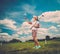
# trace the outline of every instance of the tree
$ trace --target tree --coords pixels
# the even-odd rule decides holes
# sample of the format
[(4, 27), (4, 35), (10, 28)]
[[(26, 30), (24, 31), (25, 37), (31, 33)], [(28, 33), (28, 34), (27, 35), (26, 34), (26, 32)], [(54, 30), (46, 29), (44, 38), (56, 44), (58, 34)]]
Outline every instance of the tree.
[(46, 40), (50, 40), (50, 36), (48, 34), (46, 37)]
[(50, 36), (47, 35), (45, 39), (45, 44), (47, 44), (47, 40), (50, 40)]

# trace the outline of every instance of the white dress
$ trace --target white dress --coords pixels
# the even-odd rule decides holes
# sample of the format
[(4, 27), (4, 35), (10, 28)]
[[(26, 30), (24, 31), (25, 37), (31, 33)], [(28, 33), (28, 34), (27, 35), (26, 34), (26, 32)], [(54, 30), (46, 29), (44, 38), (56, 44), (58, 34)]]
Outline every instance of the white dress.
[(31, 30), (35, 30), (39, 29), (34, 27), (35, 24), (39, 24), (39, 21), (35, 21), (31, 23), (33, 24), (29, 27), (33, 29)]

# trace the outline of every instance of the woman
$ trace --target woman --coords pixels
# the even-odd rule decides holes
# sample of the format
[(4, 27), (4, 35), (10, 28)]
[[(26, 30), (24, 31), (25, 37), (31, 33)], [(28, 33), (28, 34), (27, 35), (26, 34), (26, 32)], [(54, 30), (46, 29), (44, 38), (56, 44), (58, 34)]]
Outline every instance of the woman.
[(33, 22), (27, 22), (32, 25), (31, 26), (30, 28), (32, 29), (32, 35), (35, 45), (35, 47), (32, 47), (38, 49), (42, 46), (40, 46), (37, 38), (37, 31), (39, 27), (39, 23), (38, 18), (36, 15), (34, 18), (33, 16)]

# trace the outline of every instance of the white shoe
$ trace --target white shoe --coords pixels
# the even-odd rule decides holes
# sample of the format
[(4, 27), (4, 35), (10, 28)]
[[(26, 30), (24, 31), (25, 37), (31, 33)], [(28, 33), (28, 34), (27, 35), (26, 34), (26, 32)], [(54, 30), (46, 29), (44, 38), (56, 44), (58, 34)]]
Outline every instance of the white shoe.
[(37, 46), (36, 49), (42, 48), (41, 47), (41, 46)]

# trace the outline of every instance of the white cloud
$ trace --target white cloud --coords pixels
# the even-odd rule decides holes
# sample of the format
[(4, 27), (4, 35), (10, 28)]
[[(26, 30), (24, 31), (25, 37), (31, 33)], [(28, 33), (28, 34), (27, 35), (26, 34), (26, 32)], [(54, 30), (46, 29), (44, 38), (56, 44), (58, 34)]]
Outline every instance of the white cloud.
[[(7, 35), (8, 40), (10, 40), (12, 39), (15, 38), (15, 39), (18, 39), (20, 40), (23, 41), (23, 42), (27, 40), (32, 39), (32, 36), (27, 34), (33, 33), (31, 32), (31, 30), (30, 30), (30, 25), (27, 22), (23, 22), (19, 28), (16, 27), (15, 24), (17, 23), (14, 21), (10, 19), (4, 19), (4, 20), (0, 20), (0, 24), (6, 25), (5, 26), (7, 26), (9, 28), (17, 31), (17, 33), (12, 35), (11, 37), (9, 35)], [(50, 12), (45, 12), (45, 13), (42, 13), (42, 15), (44, 15), (44, 17), (41, 17), (41, 15), (39, 17), (41, 17), (39, 20), (44, 21), (44, 22), (54, 22), (54, 23), (60, 23), (60, 11), (50, 11)], [(46, 35), (49, 35), (50, 37), (55, 37), (55, 35), (49, 32), (51, 30), (55, 31), (55, 32), (58, 32), (58, 29), (55, 26), (52, 26), (48, 28), (40, 28), (38, 29), (38, 35), (37, 35), (38, 39), (42, 39), (45, 38)], [(35, 12), (33, 12), (34, 11), (35, 7), (33, 7), (33, 9), (30, 12), (28, 12), (30, 10), (30, 8), (32, 8), (32, 7), (31, 7), (28, 5), (28, 6), (27, 5), (25, 5), (23, 8), (24, 8), (24, 10), (26, 10), (28, 13), (34, 14)], [(21, 37), (21, 38), (19, 38), (19, 34), (21, 34), (22, 35), (23, 33), (28, 35), (28, 37)], [(13, 16), (18, 15), (19, 13), (15, 12), (15, 13), (12, 13)], [(60, 25), (57, 25), (58, 27), (60, 27)], [(27, 6), (27, 7), (25, 7), (25, 6)], [(26, 8), (28, 8), (27, 10)], [(29, 7), (28, 6), (29, 6)], [(57, 35), (56, 35), (57, 36)], [(9, 37), (8, 36), (9, 36)], [(4, 38), (5, 38), (5, 37)]]
[[(39, 13), (36, 9), (35, 11), (36, 7), (36, 6), (31, 5), (27, 4), (24, 4), (22, 7), (25, 12), (30, 14), (35, 15), (41, 14), (42, 11), (40, 9)], [(38, 13), (37, 14), (37, 12), (38, 12)]]
[(47, 35), (48, 31), (48, 29), (46, 28), (39, 28), (38, 31), (39, 34), (43, 35)]
[(23, 43), (24, 41), (25, 43), (26, 39), (25, 37), (21, 37), (20, 39)]
[(19, 35), (18, 34), (14, 34), (10, 36), (8, 33), (0, 33), (0, 41), (7, 41), (8, 42), (12, 40), (13, 39), (17, 39), (23, 42), (25, 42), (27, 40), (23, 37), (19, 38)]
[[(40, 11), (38, 12), (38, 10), (35, 10), (36, 9), (36, 6), (32, 6), (33, 5), (25, 4), (21, 6), (22, 9), (22, 11), (16, 11), (15, 12), (13, 11), (13, 12), (6, 12), (7, 16), (9, 16), (9, 18), (18, 18), (19, 19), (19, 18), (22, 18), (21, 20), (25, 20), (22, 17), (25, 16), (29, 13), (29, 14), (32, 14), (32, 15), (38, 15), (42, 13), (42, 11)], [(20, 8), (20, 6), (18, 6)], [(38, 12), (38, 13), (37, 13)]]
[(17, 27), (13, 24), (16, 24), (16, 22), (10, 19), (6, 19), (6, 17), (4, 20), (0, 20), (0, 24), (2, 24), (9, 28), (13, 29), (14, 31), (16, 28)]
[(24, 34), (22, 33), (27, 34), (31, 33), (31, 31), (29, 27), (31, 26), (26, 22), (23, 22), (21, 26), (18, 28), (17, 29), (17, 34)]
[(15, 16), (20, 14), (20, 12), (13, 12), (9, 13), (11, 16)]
[(52, 31), (58, 32), (58, 30), (55, 26), (51, 26), (49, 29), (50, 30), (54, 30)]
[[(41, 13), (43, 14), (39, 16), (40, 21), (48, 22), (59, 23), (60, 23), (60, 11), (51, 11), (47, 12)], [(44, 15), (43, 17), (41, 16)]]
[(8, 42), (12, 40), (13, 39), (17, 39), (23, 42), (26, 41), (24, 37), (19, 38), (19, 35), (18, 34), (14, 34), (10, 36), (8, 33), (0, 33), (0, 41), (7, 41)]
[(60, 28), (60, 25), (58, 25), (56, 26)]
[(12, 37), (7, 33), (0, 33), (0, 40), (2, 41), (5, 40), (3, 41), (8, 41), (12, 40)]
[(60, 34), (56, 34), (55, 37), (60, 37)]
[(35, 14), (35, 8), (37, 7), (33, 6), (29, 5), (30, 4), (26, 4), (21, 7), (25, 10), (23, 11), (26, 11), (27, 13), (34, 14)]
[(24, 11), (18, 11), (20, 12), (17, 11), (15, 12), (10, 12), (6, 14), (10, 16), (8, 17), (16, 18), (22, 16), (24, 13)]
[(15, 33), (16, 34), (12, 34), (12, 38), (15, 39), (19, 37), (19, 35)]
[(58, 0), (57, 1), (60, 5), (60, 0)]

